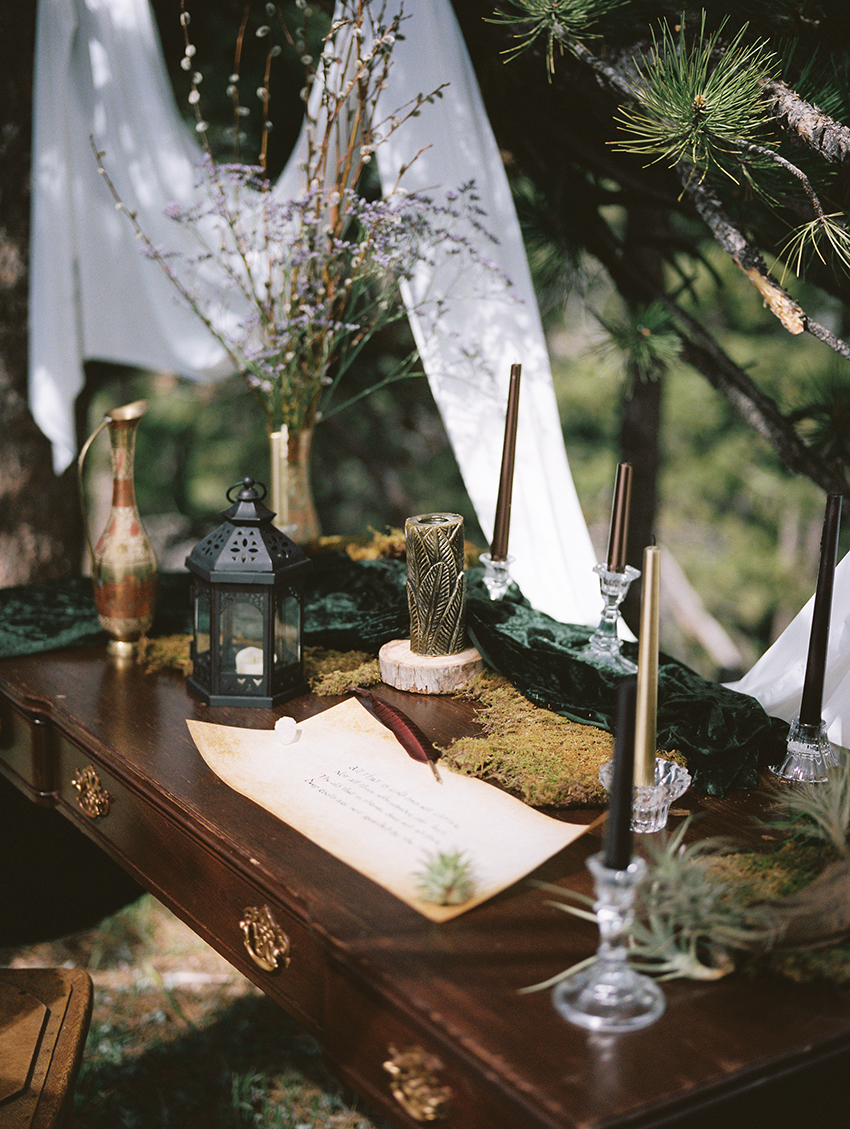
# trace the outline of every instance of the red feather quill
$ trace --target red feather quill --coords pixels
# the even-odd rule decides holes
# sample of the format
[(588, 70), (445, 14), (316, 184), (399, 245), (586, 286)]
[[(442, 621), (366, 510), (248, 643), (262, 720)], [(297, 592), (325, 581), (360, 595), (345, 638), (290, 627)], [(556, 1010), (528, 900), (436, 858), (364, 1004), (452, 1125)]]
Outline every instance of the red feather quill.
[(442, 783), (436, 764), (440, 754), (430, 741), (414, 722), (403, 713), (367, 689), (360, 687), (354, 687), (353, 692), (369, 712), (393, 733), (411, 758), (429, 766), (437, 781)]

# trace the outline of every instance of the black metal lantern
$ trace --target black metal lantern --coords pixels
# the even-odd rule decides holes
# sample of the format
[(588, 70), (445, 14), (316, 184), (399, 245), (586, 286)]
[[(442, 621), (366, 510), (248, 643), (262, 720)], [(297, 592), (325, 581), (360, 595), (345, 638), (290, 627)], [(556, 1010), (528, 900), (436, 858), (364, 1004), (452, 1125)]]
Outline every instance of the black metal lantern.
[(225, 522), (196, 546), (185, 561), (191, 574), (194, 630), (191, 653), (194, 671), (188, 680), (188, 687), (210, 705), (272, 707), (309, 689), (303, 675), (302, 648), (303, 583), (312, 564), (301, 548), (272, 524), (274, 513), (263, 504), (267, 487), (247, 477), (226, 492), (232, 507), (222, 512)]

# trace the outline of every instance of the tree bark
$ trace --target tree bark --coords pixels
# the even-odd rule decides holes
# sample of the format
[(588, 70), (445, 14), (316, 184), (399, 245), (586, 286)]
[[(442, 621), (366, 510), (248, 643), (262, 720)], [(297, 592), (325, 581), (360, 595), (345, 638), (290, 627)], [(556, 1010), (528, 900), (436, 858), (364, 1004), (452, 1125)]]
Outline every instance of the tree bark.
[[(660, 439), (662, 422), (663, 369), (659, 369), (651, 379), (642, 378), (628, 366), (630, 393), (625, 397), (620, 432), (620, 459), (633, 465), (632, 492), (627, 562), (642, 570), (644, 549), (655, 542), (657, 533), (658, 479), (661, 463)], [(659, 290), (663, 289), (663, 258), (661, 250), (666, 232), (665, 214), (659, 207), (635, 207), (629, 211), (625, 251), (638, 276)], [(640, 585), (632, 585), (622, 608), (624, 618), (633, 631), (637, 631), (640, 617)], [(621, 285), (621, 291), (634, 313), (647, 304), (642, 286), (631, 291)]]
[(83, 541), (82, 522), (74, 467), (58, 478), (53, 473), (50, 445), (33, 420), (27, 405), (27, 337), (30, 182), (33, 72), (36, 4), (13, 4), (4, 17), (0, 48), (0, 267), (0, 588), (79, 572)]

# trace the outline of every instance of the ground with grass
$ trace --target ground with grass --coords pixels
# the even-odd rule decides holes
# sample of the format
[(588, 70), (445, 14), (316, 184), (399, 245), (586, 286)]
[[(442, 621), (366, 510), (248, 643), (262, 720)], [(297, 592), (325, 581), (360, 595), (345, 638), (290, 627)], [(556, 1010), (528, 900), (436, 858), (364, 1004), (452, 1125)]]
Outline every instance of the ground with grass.
[(12, 950), (0, 948), (0, 964), (9, 967), (76, 966), (88, 970), (94, 984), (94, 1010), (75, 1098), (76, 1129), (350, 1129), (390, 1129), (385, 1121), (365, 1110), (354, 1094), (343, 1089), (327, 1068), (317, 1042), (154, 898), (147, 896), (102, 922), (99, 927), (55, 941)]

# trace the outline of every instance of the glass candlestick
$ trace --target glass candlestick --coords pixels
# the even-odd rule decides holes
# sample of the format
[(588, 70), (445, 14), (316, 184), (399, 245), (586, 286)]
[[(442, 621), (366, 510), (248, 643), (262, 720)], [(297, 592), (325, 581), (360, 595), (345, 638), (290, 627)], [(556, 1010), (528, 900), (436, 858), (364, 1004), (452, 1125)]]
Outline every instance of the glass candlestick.
[(620, 618), (620, 607), (628, 592), (631, 583), (640, 576), (640, 571), (626, 564), (623, 572), (610, 571), (605, 563), (598, 563), (593, 570), (600, 578), (600, 587), (604, 602), (600, 623), (582, 653), (595, 662), (623, 673), (634, 674), (638, 670), (636, 665), (621, 654), (622, 643), (618, 634), (618, 625)]
[(488, 591), (491, 600), (496, 601), (503, 598), (511, 581), (509, 566), (514, 558), (509, 555), (502, 560), (494, 560), (490, 553), (485, 552), (480, 554), (479, 560), (483, 563), (485, 570), (483, 582)]
[[(685, 792), (691, 781), (691, 775), (685, 768), (674, 762), (658, 757), (655, 761), (655, 784), (644, 785), (634, 784), (631, 829), (635, 833), (651, 833), (664, 829), (667, 823), (670, 804)], [(599, 771), (599, 779), (608, 792), (612, 784), (614, 761), (603, 764)]]
[(593, 876), (596, 896), (595, 909), (601, 938), (595, 959), (587, 966), (566, 977), (554, 987), (552, 997), (554, 1006), (565, 1019), (582, 1027), (601, 1032), (622, 1032), (643, 1028), (658, 1019), (666, 1008), (664, 994), (654, 980), (631, 967), (627, 960), (627, 940), (634, 917), (634, 905), (638, 885), (646, 869), (644, 860), (634, 857), (626, 870), (616, 870), (605, 866), (601, 852), (588, 858), (587, 864)]
[(827, 736), (825, 722), (821, 719), (820, 723), (810, 724), (801, 723), (799, 717), (795, 717), (790, 726), (786, 749), (786, 756), (780, 765), (770, 770), (785, 780), (796, 782), (822, 783), (827, 781), (829, 768), (837, 767), (839, 762), (836, 752)]

